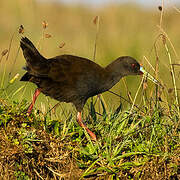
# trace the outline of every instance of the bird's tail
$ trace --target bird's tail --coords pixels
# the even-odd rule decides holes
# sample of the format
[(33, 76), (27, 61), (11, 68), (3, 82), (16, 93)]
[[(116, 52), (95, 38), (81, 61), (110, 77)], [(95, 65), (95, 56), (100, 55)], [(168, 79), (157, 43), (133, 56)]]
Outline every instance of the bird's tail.
[(31, 75), (27, 72), (21, 77), (20, 81), (30, 81), (30, 80), (32, 76), (33, 75)]
[(26, 68), (31, 74), (38, 75), (46, 75), (46, 71), (48, 70), (48, 66), (47, 59), (42, 56), (33, 44), (27, 37), (23, 37), (20, 42), (20, 46), (23, 52), (23, 54), (25, 58), (27, 63), (26, 66), (27, 66)]

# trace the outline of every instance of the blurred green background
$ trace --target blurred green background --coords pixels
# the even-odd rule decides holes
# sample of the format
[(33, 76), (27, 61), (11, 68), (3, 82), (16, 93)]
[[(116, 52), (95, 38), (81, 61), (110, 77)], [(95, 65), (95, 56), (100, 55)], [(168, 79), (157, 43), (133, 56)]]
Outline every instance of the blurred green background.
[[(152, 70), (147, 62), (143, 57), (145, 56), (154, 67), (156, 60), (156, 54), (154, 50), (154, 44), (160, 32), (159, 26), (161, 13), (158, 7), (143, 7), (139, 5), (129, 3), (123, 4), (111, 4), (103, 6), (93, 7), (89, 7), (85, 5), (75, 4), (64, 4), (51, 1), (40, 1), (30, 0), (26, 1), (20, 0), (1, 0), (0, 5), (0, 50), (8, 49), (12, 35), (13, 37), (9, 57), (7, 61), (3, 58), (0, 65), (1, 78), (5, 67), (6, 69), (6, 84), (8, 81), (8, 73), (11, 72), (11, 78), (17, 73), (24, 74), (22, 67), (25, 63), (21, 50), (18, 54), (19, 42), (21, 36), (18, 32), (18, 26), (23, 25), (25, 29), (24, 35), (31, 39), (45, 57), (51, 57), (62, 54), (71, 54), (84, 57), (91, 59), (93, 58), (94, 48), (96, 33), (96, 25), (92, 22), (97, 14), (100, 18), (100, 23), (97, 44), (96, 62), (104, 67), (113, 60), (120, 56), (127, 55), (132, 56), (142, 63), (146, 70), (153, 74)], [(170, 47), (173, 63), (179, 63), (180, 35), (180, 13), (175, 7), (165, 7), (163, 17), (162, 26), (164, 30), (168, 35), (176, 50), (177, 55), (176, 57)], [(159, 58), (159, 69), (158, 78), (169, 88), (173, 88), (169, 68), (169, 60), (161, 39), (156, 42), (156, 47)], [(126, 78), (127, 86), (133, 98), (143, 77), (135, 77), (131, 76)], [(14, 99), (25, 98), (29, 100), (36, 86), (31, 84), (27, 84), (23, 95), (22, 90), (13, 97)], [(122, 95), (127, 98), (126, 89), (122, 79), (112, 90)], [(120, 99), (106, 92), (105, 97), (108, 103), (113, 102), (113, 106), (118, 104)], [(19, 82), (19, 78), (12, 86), (7, 89), (9, 93), (24, 85), (24, 82)], [(179, 66), (175, 66), (178, 89), (179, 80)], [(44, 30), (42, 26), (43, 21), (48, 22), (48, 27)], [(43, 37), (43, 33), (52, 35), (50, 38)], [(62, 43), (65, 43), (65, 47), (59, 48)], [(154, 86), (148, 80), (149, 87)], [(43, 94), (40, 98), (44, 99)], [(141, 92), (138, 97), (141, 97)]]

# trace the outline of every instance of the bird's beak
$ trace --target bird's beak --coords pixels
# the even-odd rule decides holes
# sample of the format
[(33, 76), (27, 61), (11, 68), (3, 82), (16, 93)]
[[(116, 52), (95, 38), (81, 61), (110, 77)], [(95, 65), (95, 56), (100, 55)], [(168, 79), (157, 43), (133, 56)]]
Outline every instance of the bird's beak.
[(139, 75), (143, 75), (144, 74), (144, 70), (142, 66), (140, 66)]
[(145, 70), (141, 65), (140, 67), (140, 74), (144, 74), (142, 75), (146, 76), (146, 78), (150, 80), (154, 83), (162, 87), (163, 87), (158, 80), (157, 80), (151, 75), (146, 71)]

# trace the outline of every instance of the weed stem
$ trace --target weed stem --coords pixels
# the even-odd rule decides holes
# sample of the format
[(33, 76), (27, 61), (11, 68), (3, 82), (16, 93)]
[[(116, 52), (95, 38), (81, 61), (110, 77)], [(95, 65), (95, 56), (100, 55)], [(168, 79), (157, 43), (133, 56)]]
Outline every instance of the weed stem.
[(169, 51), (169, 49), (166, 43), (164, 45), (169, 59), (170, 65), (170, 70), (172, 74), (172, 79), (174, 87), (175, 97), (178, 110), (179, 115), (180, 113), (179, 102), (178, 98), (178, 94), (176, 84), (175, 74), (174, 69), (172, 64), (172, 60), (171, 55)]

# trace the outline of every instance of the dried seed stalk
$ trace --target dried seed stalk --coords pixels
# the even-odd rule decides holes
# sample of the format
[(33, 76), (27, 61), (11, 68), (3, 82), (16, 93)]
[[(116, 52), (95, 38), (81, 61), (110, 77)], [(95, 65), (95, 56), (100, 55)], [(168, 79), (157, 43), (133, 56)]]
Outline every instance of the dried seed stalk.
[(178, 95), (176, 83), (175, 74), (174, 69), (172, 63), (173, 65), (171, 55), (169, 51), (169, 49), (166, 43), (163, 42), (164, 46), (168, 56), (170, 65), (170, 70), (172, 75), (172, 79), (174, 88), (175, 98), (178, 109), (179, 114), (180, 112), (179, 104)]

